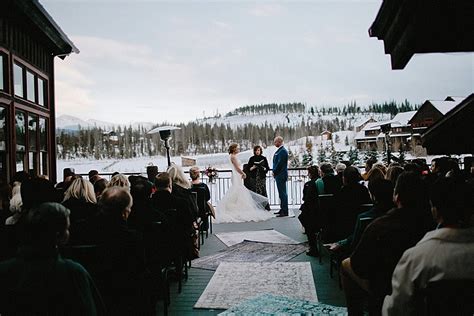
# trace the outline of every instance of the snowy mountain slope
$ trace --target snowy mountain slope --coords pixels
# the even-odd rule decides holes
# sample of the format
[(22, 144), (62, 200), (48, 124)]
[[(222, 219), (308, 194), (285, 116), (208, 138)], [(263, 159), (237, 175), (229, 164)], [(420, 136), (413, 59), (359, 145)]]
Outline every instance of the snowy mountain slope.
[(112, 129), (113, 127), (124, 126), (128, 127), (131, 126), (135, 129), (141, 126), (146, 129), (150, 129), (157, 124), (150, 122), (131, 122), (127, 124), (120, 124), (109, 122), (91, 119), (85, 120), (69, 115), (62, 115), (56, 118), (56, 129), (74, 130), (85, 129), (96, 127), (104, 129)]

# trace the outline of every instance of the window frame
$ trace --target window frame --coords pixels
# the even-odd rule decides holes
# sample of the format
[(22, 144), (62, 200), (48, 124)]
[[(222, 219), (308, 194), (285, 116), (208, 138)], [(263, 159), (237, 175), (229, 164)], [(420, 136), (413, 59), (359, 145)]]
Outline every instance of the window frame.
[[(13, 85), (13, 96), (17, 99), (26, 102), (42, 109), (50, 110), (49, 93), (49, 77), (37, 69), (26, 62), (14, 56), (13, 61), (13, 80), (15, 80), (14, 74), (15, 66), (21, 67), (22, 71), (22, 96), (20, 96), (15, 93), (14, 84)], [(34, 77), (33, 86), (34, 101), (28, 99), (28, 85), (27, 81), (28, 77), (27, 73), (31, 73)], [(39, 95), (39, 85), (41, 81), (43, 84), (42, 95), (42, 99), (40, 102)]]

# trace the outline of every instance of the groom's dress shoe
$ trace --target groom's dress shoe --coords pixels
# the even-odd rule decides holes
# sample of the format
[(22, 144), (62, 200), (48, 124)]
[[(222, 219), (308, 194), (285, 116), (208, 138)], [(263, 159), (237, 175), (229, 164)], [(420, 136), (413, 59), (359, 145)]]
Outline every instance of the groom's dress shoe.
[(272, 213), (276, 215), (281, 214), (281, 211), (277, 212)]
[(280, 213), (275, 217), (286, 217), (289, 215), (287, 214)]

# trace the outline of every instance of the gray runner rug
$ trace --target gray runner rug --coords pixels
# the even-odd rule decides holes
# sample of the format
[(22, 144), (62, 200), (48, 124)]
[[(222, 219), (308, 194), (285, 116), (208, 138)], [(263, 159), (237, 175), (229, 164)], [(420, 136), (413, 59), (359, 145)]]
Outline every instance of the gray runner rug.
[(288, 261), (306, 250), (308, 245), (304, 244), (283, 244), (259, 242), (245, 240), (238, 244), (232, 246), (215, 254), (199, 258), (192, 261), (192, 267), (210, 270), (216, 270), (221, 262), (283, 262)]

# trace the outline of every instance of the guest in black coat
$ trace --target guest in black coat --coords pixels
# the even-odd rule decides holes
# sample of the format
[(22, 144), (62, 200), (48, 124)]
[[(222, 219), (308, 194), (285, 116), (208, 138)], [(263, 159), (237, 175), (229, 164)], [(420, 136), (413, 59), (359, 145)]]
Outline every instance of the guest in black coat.
[(188, 211), (194, 222), (198, 218), (199, 209), (197, 203), (193, 198), (192, 193), (190, 189), (191, 185), (189, 181), (186, 177), (182, 168), (176, 164), (172, 163), (167, 172), (171, 178), (172, 182), (172, 195), (185, 200), (188, 205)]
[(253, 181), (250, 181), (250, 187), (249, 189), (256, 193), (261, 195), (267, 197), (266, 184), (266, 177), (267, 173), (270, 169), (267, 159), (263, 154), (263, 150), (262, 147), (257, 145), (253, 149), (254, 154), (249, 160), (247, 164), (248, 165), (248, 169), (250, 173), (250, 177)]
[(186, 200), (172, 194), (173, 188), (170, 175), (165, 172), (158, 174), (155, 180), (155, 186), (157, 190), (152, 197), (152, 203), (154, 208), (161, 213), (165, 221), (166, 226), (168, 226), (174, 238), (177, 250), (182, 254), (191, 256), (192, 250), (192, 237), (194, 233), (194, 229), (193, 225), (194, 219), (189, 211), (189, 205)]
[(345, 168), (343, 175), (343, 180), (344, 184), (340, 192), (335, 195), (336, 206), (335, 211), (336, 211), (332, 216), (331, 222), (332, 224), (332, 236), (328, 237), (329, 240), (334, 241), (340, 240), (348, 236), (352, 232), (355, 225), (358, 214), (362, 212), (361, 205), (371, 203), (370, 195), (366, 187), (360, 183), (362, 179), (358, 169), (352, 166)]
[(199, 216), (203, 224), (202, 224), (201, 228), (203, 231), (207, 231), (209, 226), (209, 218), (210, 210), (208, 204), (210, 202), (211, 196), (209, 188), (206, 184), (201, 182), (200, 175), (200, 169), (197, 167), (192, 167), (189, 172), (191, 179), (191, 191), (196, 192), (199, 211)]
[(319, 228), (318, 221), (318, 197), (316, 185), (316, 181), (319, 177), (319, 166), (311, 166), (307, 168), (309, 180), (305, 184), (303, 190), (303, 203), (300, 208), (301, 213), (298, 217), (305, 230), (307, 236), (310, 249), (306, 254), (310, 256), (319, 256), (319, 252), (317, 246), (316, 233)]
[(91, 182), (81, 178), (78, 178), (74, 180), (66, 191), (62, 204), (71, 211), (70, 220), (71, 225), (70, 229), (71, 233), (71, 237), (70, 242), (74, 244), (81, 244), (84, 240), (86, 232), (85, 230), (87, 221), (98, 214), (98, 210), (96, 198), (94, 191), (94, 188)]
[(322, 163), (320, 169), (321, 178), (316, 180), (317, 191), (318, 195), (325, 194), (337, 194), (341, 189), (342, 184), (340, 178), (334, 174), (334, 170), (332, 164), (328, 163)]

